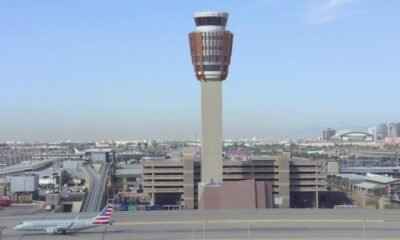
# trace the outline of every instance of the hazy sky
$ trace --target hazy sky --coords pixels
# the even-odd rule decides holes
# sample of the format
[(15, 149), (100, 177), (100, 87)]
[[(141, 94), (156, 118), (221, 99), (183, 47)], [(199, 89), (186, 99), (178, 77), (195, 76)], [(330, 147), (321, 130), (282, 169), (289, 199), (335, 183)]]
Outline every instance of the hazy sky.
[(195, 79), (189, 51), (188, 33), (194, 30), (193, 12), (207, 10), (224, 10), (230, 13), (227, 28), (235, 33), (232, 60), (229, 75), (223, 86), (224, 122), (224, 134), (225, 138), (258, 137), (270, 138), (308, 136), (319, 136), (323, 127), (345, 128), (373, 126), (380, 122), (400, 121), (400, 13), (400, 0), (303, 0), (217, 1), (213, 0), (191, 1), (129, 1), (72, 1), (0, 1), (0, 140), (87, 140), (100, 139), (187, 138), (200, 137), (200, 85)]

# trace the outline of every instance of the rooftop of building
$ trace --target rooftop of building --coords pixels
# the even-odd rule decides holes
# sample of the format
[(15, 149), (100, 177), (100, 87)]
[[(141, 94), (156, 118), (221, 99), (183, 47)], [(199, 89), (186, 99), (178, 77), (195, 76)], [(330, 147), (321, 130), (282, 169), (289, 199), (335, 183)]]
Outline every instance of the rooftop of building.
[(376, 174), (368, 173), (366, 175), (367, 180), (376, 182), (381, 183), (388, 183), (398, 180), (394, 178), (389, 176), (384, 176)]
[(116, 151), (113, 149), (87, 149), (85, 150), (84, 151), (84, 152), (89, 153), (105, 153), (109, 152), (108, 153)]
[(360, 170), (370, 170), (368, 169), (373, 170), (400, 170), (400, 166), (390, 167), (386, 167), (370, 166), (366, 167), (363, 166), (359, 167), (347, 167), (343, 169), (347, 169), (351, 170), (349, 169)]
[(372, 183), (364, 182), (361, 183), (353, 185), (360, 188), (362, 188), (372, 190), (376, 189), (383, 188), (383, 186)]
[(343, 178), (346, 178), (350, 180), (365, 180), (366, 178), (365, 176), (356, 174), (339, 174), (335, 175), (335, 176)]
[(362, 180), (366, 181), (379, 183), (381, 184), (385, 184), (396, 181), (398, 180), (392, 177), (379, 175), (377, 174), (367, 173), (367, 175), (349, 174), (337, 174), (336, 176), (349, 179), (351, 181)]

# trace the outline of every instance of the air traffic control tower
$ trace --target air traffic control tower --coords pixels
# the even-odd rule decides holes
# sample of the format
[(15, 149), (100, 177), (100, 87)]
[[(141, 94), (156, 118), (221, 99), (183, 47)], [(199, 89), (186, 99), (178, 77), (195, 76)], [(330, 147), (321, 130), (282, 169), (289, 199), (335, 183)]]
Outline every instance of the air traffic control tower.
[(228, 18), (228, 13), (224, 12), (199, 12), (194, 14), (194, 18), (196, 26), (196, 31), (190, 33), (189, 36), (192, 61), (196, 77), (201, 83), (202, 138), (201, 149), (201, 183), (221, 183), (223, 179), (222, 162), (222, 145), (223, 141), (222, 132), (222, 81), (226, 79), (231, 57), (233, 38), (233, 34), (225, 29)]

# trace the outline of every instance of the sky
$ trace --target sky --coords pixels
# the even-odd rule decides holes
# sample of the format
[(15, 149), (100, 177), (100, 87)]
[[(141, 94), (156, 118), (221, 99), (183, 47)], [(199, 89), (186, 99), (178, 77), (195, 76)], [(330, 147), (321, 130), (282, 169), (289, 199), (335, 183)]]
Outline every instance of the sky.
[(323, 128), (330, 127), (338, 129), (362, 129), (379, 123), (400, 121), (399, 99), (400, 77), (400, 0), (264, 0), (244, 1), (240, 0), (220, 1), (209, 0), (195, 1), (162, 0), (126, 1), (73, 0), (69, 1), (15, 1), (7, 0), (0, 3), (0, 141), (12, 140), (33, 141), (124, 139), (185, 139), (200, 138), (200, 84), (195, 78), (189, 51), (188, 33), (195, 30), (193, 13), (199, 11), (226, 11), (230, 13), (227, 28), (234, 33), (233, 53), (228, 77), (223, 84), (224, 138), (256, 138), (273, 138), (319, 137)]

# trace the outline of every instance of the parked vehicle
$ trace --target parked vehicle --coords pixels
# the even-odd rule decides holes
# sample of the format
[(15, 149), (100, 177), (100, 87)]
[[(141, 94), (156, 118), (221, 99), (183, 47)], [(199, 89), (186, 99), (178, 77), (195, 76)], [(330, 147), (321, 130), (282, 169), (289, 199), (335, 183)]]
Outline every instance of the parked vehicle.
[(12, 201), (11, 199), (7, 197), (8, 198), (0, 198), (0, 206), (8, 206), (8, 207), (12, 205)]

